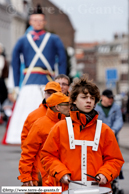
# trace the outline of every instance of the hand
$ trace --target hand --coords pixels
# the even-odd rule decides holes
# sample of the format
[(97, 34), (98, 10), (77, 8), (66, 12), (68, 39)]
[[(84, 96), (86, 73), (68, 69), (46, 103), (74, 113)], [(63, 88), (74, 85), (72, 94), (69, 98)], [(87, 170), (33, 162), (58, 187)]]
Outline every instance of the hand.
[(99, 174), (95, 177), (98, 178), (101, 180), (97, 183), (104, 185), (102, 184), (106, 184), (108, 181), (106, 177), (102, 174)]
[(67, 174), (65, 175), (61, 178), (60, 182), (65, 184), (69, 184), (69, 181), (67, 180), (70, 180), (70, 176), (71, 175)]
[(23, 182), (23, 185), (21, 186), (33, 186), (33, 182), (31, 181), (26, 181), (28, 182)]
[(38, 181), (34, 180), (33, 181), (33, 186), (38, 186)]

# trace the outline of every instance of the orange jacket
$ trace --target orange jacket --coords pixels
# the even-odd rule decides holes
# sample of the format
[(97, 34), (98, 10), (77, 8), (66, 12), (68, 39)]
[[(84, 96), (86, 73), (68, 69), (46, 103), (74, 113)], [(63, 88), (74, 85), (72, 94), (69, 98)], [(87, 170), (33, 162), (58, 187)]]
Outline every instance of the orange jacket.
[[(40, 152), (49, 133), (52, 127), (60, 120), (62, 114), (53, 112), (52, 110), (48, 108), (45, 116), (38, 119), (33, 125), (22, 147), (22, 151), (21, 156), (19, 163), (19, 171), (21, 175), (17, 178), (21, 179), (21, 182), (24, 182), (32, 180), (32, 174), (31, 176), (33, 165), (36, 159), (38, 169), (41, 173), (43, 185), (44, 185), (44, 183), (47, 178), (47, 174), (46, 172), (41, 165), (41, 161), (36, 158), (40, 158)], [(63, 118), (65, 117), (63, 116), (62, 116)]]
[(29, 114), (26, 120), (25, 120), (21, 135), (21, 149), (22, 147), (24, 142), (34, 122), (39, 118), (45, 116), (47, 109), (47, 108), (46, 104), (41, 104), (39, 107)]
[[(81, 181), (81, 146), (76, 146), (76, 148), (71, 151), (69, 144), (69, 139), (66, 121), (64, 120), (57, 123), (52, 129), (47, 139), (41, 152), (41, 161), (45, 169), (51, 176), (56, 178), (59, 184), (60, 179), (66, 174), (71, 174), (71, 180), (76, 181)], [(117, 142), (114, 134), (110, 128), (105, 124), (103, 122), (102, 127), (101, 134), (98, 149), (98, 151), (92, 151), (92, 147), (87, 147), (87, 173), (93, 176), (95, 176), (100, 173), (106, 176), (108, 182), (105, 186), (110, 188), (110, 182), (118, 176), (121, 168), (124, 162), (122, 155)], [(70, 113), (73, 123), (74, 138), (77, 140), (87, 140), (92, 141), (94, 140), (96, 125), (96, 121), (99, 115), (96, 115), (86, 126), (86, 116), (83, 114), (76, 111), (73, 111)], [(62, 190), (68, 190), (68, 185), (62, 185)], [(88, 177), (87, 176), (87, 180), (94, 180)], [(80, 127), (83, 129), (80, 131)]]
[[(28, 135), (29, 132), (34, 122), (41, 117), (45, 116), (47, 110), (47, 106), (45, 101), (44, 99), (42, 105), (41, 103), (39, 107), (30, 113), (24, 123), (21, 135), (21, 149), (23, 148), (23, 144)], [(38, 174), (37, 163), (35, 162), (33, 167), (32, 174), (32, 178), (33, 180), (37, 180), (38, 182)], [(38, 161), (38, 158), (37, 159)]]

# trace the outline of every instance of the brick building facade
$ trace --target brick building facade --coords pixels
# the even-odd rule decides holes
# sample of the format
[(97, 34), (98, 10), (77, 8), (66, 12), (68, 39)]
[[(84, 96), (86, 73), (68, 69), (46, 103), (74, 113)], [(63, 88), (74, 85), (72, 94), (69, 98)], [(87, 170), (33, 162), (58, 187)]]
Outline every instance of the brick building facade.
[(86, 73), (88, 75), (89, 79), (93, 79), (96, 83), (96, 65), (97, 61), (96, 56), (96, 45), (98, 45), (98, 43), (96, 42), (92, 43), (76, 43), (75, 51), (76, 53), (77, 66), (81, 64), (83, 64), (83, 68), (82, 70), (83, 74)]
[[(97, 43), (98, 42), (92, 43), (76, 43), (76, 55), (77, 63), (78, 65), (82, 63), (84, 64), (83, 73), (87, 73), (89, 76), (89, 78), (94, 80), (100, 89), (100, 91), (102, 91), (106, 88), (111, 88), (114, 92), (115, 93), (127, 93), (129, 90), (129, 74), (128, 53), (128, 36), (123, 34), (124, 35), (114, 35), (114, 39), (113, 40), (109, 42)], [(117, 81), (114, 83), (113, 79), (111, 82), (106, 80), (106, 72), (107, 70), (111, 70), (114, 69), (117, 71), (118, 77)]]
[(106, 70), (111, 69), (116, 69), (118, 75), (118, 79), (116, 82), (116, 86), (111, 89), (113, 89), (115, 93), (120, 93), (125, 92), (126, 94), (129, 89), (128, 71), (128, 36), (119, 34), (121, 35), (114, 35), (114, 37), (113, 41), (101, 44), (97, 47), (97, 69), (96, 74), (97, 72), (97, 81), (100, 88), (104, 89), (105, 87), (109, 87), (108, 85), (106, 86), (106, 77), (105, 79), (106, 74)]

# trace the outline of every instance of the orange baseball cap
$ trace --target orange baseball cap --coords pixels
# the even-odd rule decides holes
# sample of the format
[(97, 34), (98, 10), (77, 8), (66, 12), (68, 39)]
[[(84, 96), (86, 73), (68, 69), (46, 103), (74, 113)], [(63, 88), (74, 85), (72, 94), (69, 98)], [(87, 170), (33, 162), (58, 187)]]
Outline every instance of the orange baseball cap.
[(69, 97), (64, 94), (61, 92), (55, 92), (57, 93), (53, 93), (50, 97), (47, 98), (46, 102), (50, 108), (51, 107), (52, 107), (61, 103), (65, 102), (69, 102)]
[(53, 90), (57, 92), (61, 92), (61, 89), (60, 84), (54, 81), (50, 82), (48, 82), (45, 87), (44, 91), (49, 90)]

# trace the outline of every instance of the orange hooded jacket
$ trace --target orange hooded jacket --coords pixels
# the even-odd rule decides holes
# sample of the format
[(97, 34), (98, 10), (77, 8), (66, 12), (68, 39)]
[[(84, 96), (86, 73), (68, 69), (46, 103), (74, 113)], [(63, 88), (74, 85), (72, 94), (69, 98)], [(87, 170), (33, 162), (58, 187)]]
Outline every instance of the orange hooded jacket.
[[(50, 108), (48, 108), (45, 116), (38, 119), (33, 125), (22, 147), (22, 151), (21, 156), (19, 163), (19, 171), (21, 175), (17, 178), (22, 180), (20, 181), (23, 182), (24, 182), (32, 180), (32, 172), (33, 164), (35, 161), (36, 159), (37, 166), (40, 172), (41, 172), (42, 180), (42, 184), (45, 185), (45, 182), (48, 176), (46, 172), (43, 168), (40, 161), (40, 153), (46, 139), (51, 129), (61, 118), (61, 116), (64, 120), (65, 116), (57, 112), (53, 112)], [(38, 159), (39, 157), (39, 161)]]
[[(53, 178), (54, 176), (56, 181), (54, 185), (62, 185), (62, 189), (63, 191), (68, 189), (68, 185), (61, 184), (59, 181), (66, 174), (71, 174), (71, 180), (76, 181), (81, 181), (81, 146), (77, 146), (72, 150), (70, 149), (68, 132), (67, 125), (65, 120), (64, 120), (57, 123), (52, 129), (47, 139), (41, 152), (41, 161), (44, 168)], [(87, 173), (93, 176), (95, 176), (100, 173), (106, 176), (108, 183), (103, 186), (111, 188), (110, 182), (118, 176), (121, 168), (124, 162), (122, 155), (117, 142), (114, 134), (110, 128), (105, 124), (103, 123), (99, 142), (98, 151), (92, 151), (92, 147), (87, 147)], [(93, 141), (94, 139), (98, 115), (96, 114), (94, 118), (86, 125), (86, 116), (78, 111), (72, 111), (70, 114), (73, 124), (74, 138), (77, 140), (86, 140)], [(51, 178), (49, 175), (49, 181), (48, 185), (52, 185)], [(88, 177), (87, 176), (87, 180), (92, 181), (94, 180)]]
[[(26, 139), (31, 128), (34, 122), (38, 119), (44, 116), (45, 116), (47, 110), (47, 106), (45, 101), (44, 99), (42, 105), (41, 103), (39, 107), (29, 114), (27, 118), (24, 123), (21, 135), (21, 149), (23, 149), (23, 145), (25, 140)], [(34, 162), (34, 164), (32, 172), (32, 178), (33, 180), (37, 180), (38, 182), (38, 174), (39, 170), (37, 168), (37, 162)], [(38, 156), (37, 159), (38, 161)]]

